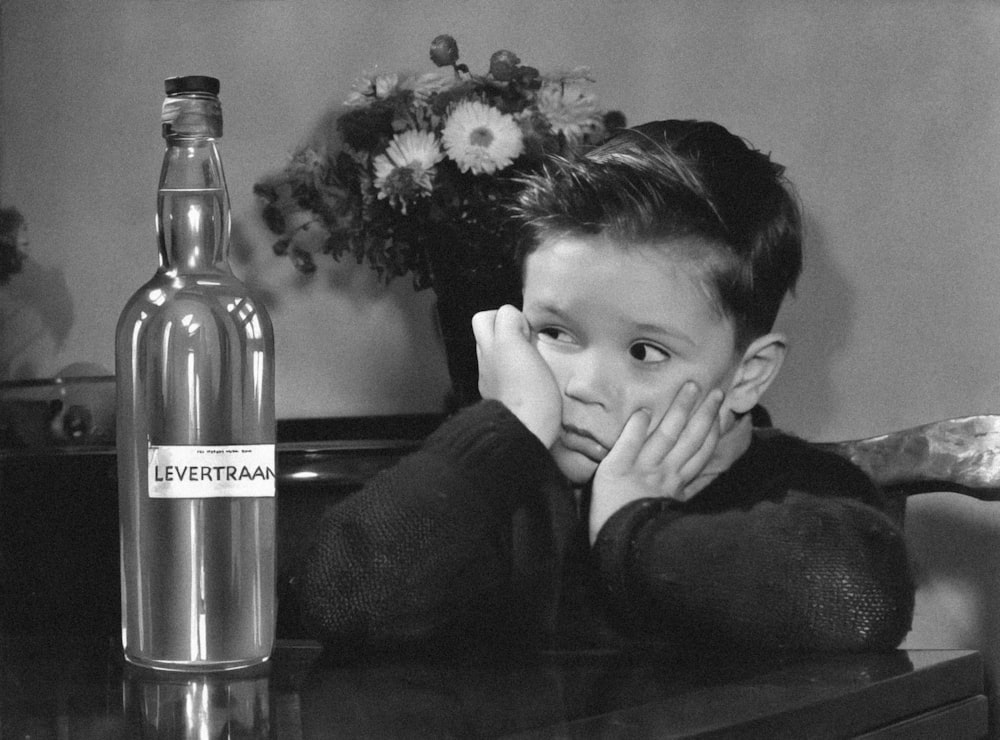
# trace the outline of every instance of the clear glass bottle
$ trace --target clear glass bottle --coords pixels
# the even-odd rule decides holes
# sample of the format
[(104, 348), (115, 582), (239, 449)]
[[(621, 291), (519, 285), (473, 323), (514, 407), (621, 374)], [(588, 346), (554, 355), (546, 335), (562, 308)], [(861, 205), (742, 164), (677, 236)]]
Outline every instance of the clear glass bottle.
[(223, 133), (218, 79), (197, 76), (167, 79), (161, 124), (166, 144), (158, 191), (157, 222), (159, 269), (128, 301), (119, 320), (116, 337), (118, 479), (121, 539), (122, 639), (126, 659), (139, 665), (178, 670), (222, 670), (256, 664), (270, 657), (275, 627), (275, 438), (273, 333), (267, 312), (232, 274), (228, 262), (230, 223), (229, 199), (216, 141)]

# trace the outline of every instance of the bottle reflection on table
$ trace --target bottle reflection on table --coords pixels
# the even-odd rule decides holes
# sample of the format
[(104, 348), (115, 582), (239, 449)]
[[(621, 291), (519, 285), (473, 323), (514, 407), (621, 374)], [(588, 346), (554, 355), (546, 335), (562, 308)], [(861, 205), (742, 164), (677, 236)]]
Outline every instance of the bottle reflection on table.
[(259, 671), (209, 674), (169, 673), (127, 667), (123, 682), (123, 697), (126, 721), (131, 737), (144, 740), (196, 740), (221, 738), (267, 740), (277, 737), (271, 716), (268, 675)]

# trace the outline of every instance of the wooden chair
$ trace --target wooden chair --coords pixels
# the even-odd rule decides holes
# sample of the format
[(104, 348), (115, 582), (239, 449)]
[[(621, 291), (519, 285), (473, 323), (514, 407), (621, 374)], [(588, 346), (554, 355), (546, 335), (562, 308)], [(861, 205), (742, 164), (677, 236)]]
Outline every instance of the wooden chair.
[(819, 444), (849, 459), (864, 470), (890, 494), (901, 495), (934, 491), (954, 491), (985, 501), (1000, 501), (1000, 414), (971, 416), (944, 420), (869, 438)]
[(1000, 415), (989, 414), (944, 420), (870, 438), (820, 445), (852, 460), (886, 489), (901, 514), (917, 586), (913, 627), (902, 646), (910, 648), (952, 648), (977, 649), (983, 655), (990, 698), (991, 728), (1000, 728), (1000, 505)]

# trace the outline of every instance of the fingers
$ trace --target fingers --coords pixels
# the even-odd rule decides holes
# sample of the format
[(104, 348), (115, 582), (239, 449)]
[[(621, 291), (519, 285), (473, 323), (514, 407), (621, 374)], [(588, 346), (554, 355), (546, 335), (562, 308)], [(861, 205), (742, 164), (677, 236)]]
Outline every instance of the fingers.
[(697, 407), (700, 391), (698, 385), (692, 381), (688, 381), (681, 386), (661, 420), (651, 432), (644, 450), (643, 458), (653, 464), (660, 461), (677, 446)]
[(492, 342), (494, 332), (494, 328), (497, 310), (490, 310), (476, 313), (472, 319), (472, 327), (477, 346), (481, 348), (489, 346)]
[(690, 382), (681, 388), (662, 419), (650, 433), (636, 460), (638, 464), (648, 466), (665, 465), (674, 470), (682, 480), (689, 481), (698, 475), (711, 457), (720, 436), (720, 410), (724, 397), (722, 389), (713, 389), (703, 399), (699, 399), (700, 391), (695, 383)]
[(623, 469), (631, 469), (636, 463), (637, 459), (645, 444), (649, 433), (651, 418), (650, 412), (645, 409), (639, 409), (631, 415), (607, 456), (603, 464), (619, 466)]
[(552, 372), (531, 341), (530, 327), (524, 315), (514, 306), (506, 305), (496, 310), (478, 313), (472, 319), (473, 331), (476, 339), (480, 395), (485, 399), (495, 399), (506, 405), (546, 447), (552, 447), (559, 432), (561, 416), (561, 400), (558, 387)]
[[(693, 430), (688, 449), (680, 452), (680, 460), (679, 475), (682, 480), (690, 482), (700, 475), (710, 460), (721, 435), (721, 424), (718, 409), (721, 405), (721, 390), (718, 404), (707, 399), (702, 407), (707, 413), (702, 416), (699, 409), (699, 429)], [(714, 405), (715, 413), (710, 412)]]
[(530, 328), (522, 313), (512, 305), (504, 305), (498, 309), (479, 312), (472, 317), (472, 329), (478, 346), (483, 349), (490, 347), (494, 341), (516, 338), (530, 339)]
[(497, 336), (506, 339), (530, 339), (530, 328), (527, 321), (522, 312), (512, 305), (506, 304), (496, 310), (494, 326)]
[(689, 420), (675, 449), (684, 448), (684, 454), (690, 452), (690, 456), (694, 456), (704, 445), (705, 441), (712, 435), (718, 435), (720, 428), (720, 411), (724, 398), (724, 392), (720, 389), (714, 389), (707, 394)]

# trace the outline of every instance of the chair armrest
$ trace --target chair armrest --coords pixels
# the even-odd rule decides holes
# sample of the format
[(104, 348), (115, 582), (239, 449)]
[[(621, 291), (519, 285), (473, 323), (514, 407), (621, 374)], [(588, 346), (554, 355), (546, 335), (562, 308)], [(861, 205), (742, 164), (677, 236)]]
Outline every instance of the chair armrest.
[(841, 455), (855, 463), (885, 489), (899, 490), (905, 494), (937, 490), (952, 490), (983, 500), (1000, 500), (1000, 415), (989, 414), (948, 419), (864, 439), (822, 443), (817, 446)]

